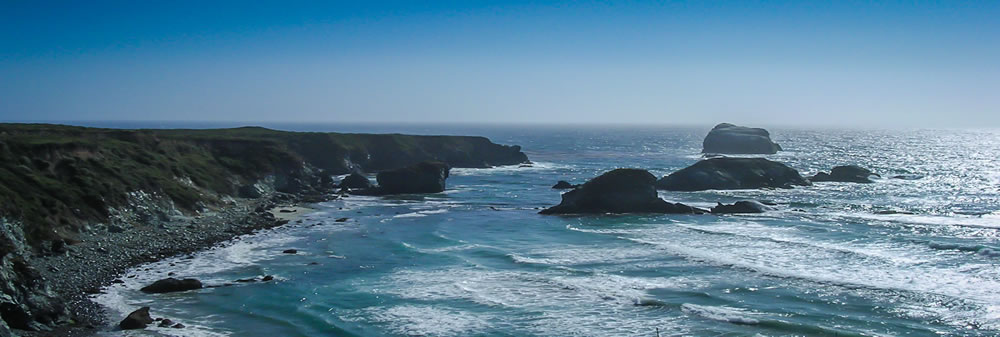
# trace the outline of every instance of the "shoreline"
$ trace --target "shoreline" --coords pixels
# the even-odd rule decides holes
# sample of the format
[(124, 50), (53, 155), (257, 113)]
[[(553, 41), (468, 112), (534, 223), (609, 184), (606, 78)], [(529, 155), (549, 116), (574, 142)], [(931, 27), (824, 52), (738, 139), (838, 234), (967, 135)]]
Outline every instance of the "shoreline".
[(304, 215), (317, 211), (311, 206), (316, 200), (300, 204), (301, 197), (285, 194), (275, 194), (269, 198), (236, 200), (233, 205), (195, 217), (182, 217), (158, 224), (137, 225), (117, 233), (87, 233), (81, 236), (82, 242), (67, 247), (67, 252), (57, 256), (34, 257), (32, 262), (44, 278), (49, 281), (56, 295), (64, 301), (70, 313), (71, 321), (57, 325), (50, 331), (16, 331), (20, 336), (92, 336), (101, 331), (114, 330), (117, 322), (114, 317), (110, 317), (103, 306), (91, 300), (92, 295), (102, 293), (103, 289), (123, 277), (128, 270), (146, 264), (172, 257), (191, 254), (209, 249), (238, 237), (265, 229), (276, 228), (297, 220)]

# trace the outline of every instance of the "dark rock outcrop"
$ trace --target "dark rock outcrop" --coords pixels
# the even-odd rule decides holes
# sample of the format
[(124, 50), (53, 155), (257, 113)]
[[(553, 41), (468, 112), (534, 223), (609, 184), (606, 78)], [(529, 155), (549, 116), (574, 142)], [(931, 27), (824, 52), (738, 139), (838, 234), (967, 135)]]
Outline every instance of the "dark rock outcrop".
[(371, 188), (372, 185), (369, 179), (360, 173), (354, 172), (349, 175), (342, 180), (340, 184), (340, 188), (355, 189), (362, 189)]
[(854, 165), (846, 165), (844, 166), (838, 166), (833, 168), (830, 173), (820, 172), (811, 178), (811, 181), (816, 182), (842, 182), (865, 183), (870, 183), (874, 182), (869, 178), (873, 175), (880, 176), (867, 169)]
[(805, 179), (795, 170), (781, 163), (761, 158), (713, 158), (700, 161), (693, 165), (665, 176), (657, 182), (656, 186), (660, 189), (678, 191), (688, 191), (738, 189), (778, 188), (790, 188), (797, 185), (802, 186), (810, 185), (810, 182)]
[(35, 331), (44, 330), (49, 326), (69, 318), (69, 313), (64, 304), (64, 300), (58, 297), (38, 270), (30, 264), (28, 258), (31, 253), (19, 224), (11, 222), (4, 218), (0, 217), (0, 317), (0, 335), (11, 329), (31, 330)]
[(705, 138), (703, 142), (703, 153), (746, 154), (773, 154), (781, 150), (780, 146), (772, 141), (767, 130), (760, 128), (752, 128), (734, 125), (727, 123), (721, 123), (714, 127)]
[(450, 170), (450, 166), (442, 162), (437, 162), (429, 161), (420, 163), (407, 167), (379, 172), (376, 178), (381, 192), (385, 194), (416, 193), (434, 193), (443, 192), (446, 187), (446, 180), (449, 176)]
[(570, 183), (566, 181), (560, 180), (551, 188), (556, 189), (570, 189), (578, 187), (579, 185), (570, 184)]
[(185, 291), (199, 289), (203, 287), (202, 283), (196, 279), (187, 279), (166, 278), (157, 281), (147, 286), (140, 289), (142, 292), (149, 293), (164, 293)]
[(446, 180), (449, 176), (450, 170), (450, 166), (442, 162), (426, 161), (407, 167), (379, 172), (376, 177), (378, 184), (376, 187), (350, 192), (363, 195), (421, 194), (422, 193), (436, 193), (443, 192), (446, 187)]
[(705, 213), (702, 210), (678, 203), (669, 203), (658, 197), (655, 187), (656, 178), (646, 170), (621, 168), (609, 171), (562, 195), (562, 200), (559, 205), (543, 210), (539, 214), (592, 214), (615, 213), (659, 213), (696, 214)]
[(738, 201), (731, 205), (727, 205), (720, 203), (709, 211), (714, 214), (727, 214), (750, 213), (763, 213), (766, 211), (771, 210), (771, 208), (758, 201), (748, 200), (743, 201)]
[(143, 307), (132, 312), (124, 319), (119, 324), (119, 328), (123, 330), (143, 329), (154, 322), (149, 312), (150, 307)]

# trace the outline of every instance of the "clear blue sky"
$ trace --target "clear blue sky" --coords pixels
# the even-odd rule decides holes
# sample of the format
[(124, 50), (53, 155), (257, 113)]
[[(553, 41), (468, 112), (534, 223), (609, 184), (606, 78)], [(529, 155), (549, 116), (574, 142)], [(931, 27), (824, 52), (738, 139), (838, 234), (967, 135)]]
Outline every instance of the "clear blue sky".
[(58, 2), (13, 0), (0, 3), (0, 120), (113, 120), (406, 122), (607, 123), (710, 124), (725, 121), (756, 125), (859, 125), (937, 127), (1000, 126), (1000, 1), (906, 1), (872, 4), (867, 1), (820, 1), (565, 2), (495, 1), (417, 2), (182, 1)]

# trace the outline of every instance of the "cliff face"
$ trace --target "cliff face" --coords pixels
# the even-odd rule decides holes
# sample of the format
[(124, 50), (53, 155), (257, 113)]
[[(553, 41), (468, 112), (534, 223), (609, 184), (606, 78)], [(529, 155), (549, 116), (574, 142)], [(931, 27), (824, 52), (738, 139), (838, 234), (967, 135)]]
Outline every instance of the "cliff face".
[(237, 195), (240, 187), (274, 176), (276, 187), (293, 190), (307, 188), (323, 176), (351, 173), (352, 169), (373, 172), (401, 167), (428, 160), (442, 161), (453, 167), (484, 167), (519, 164), (529, 161), (518, 146), (498, 145), (483, 137), (449, 136), (430, 136), (285, 132), (255, 127), (206, 130), (129, 130), (103, 129), (37, 124), (0, 124), (0, 215), (22, 220), (26, 223), (25, 233), (30, 242), (57, 238), (59, 227), (72, 227), (88, 222), (105, 222), (115, 215), (115, 208), (127, 206), (144, 193), (155, 199), (161, 197), (182, 212), (198, 210), (215, 204), (220, 198)]
[[(150, 223), (183, 214), (191, 214), (221, 206), (230, 196), (257, 197), (261, 191), (274, 190), (305, 195), (320, 192), (320, 185), (333, 185), (330, 176), (358, 170), (373, 172), (403, 167), (427, 160), (437, 160), (454, 167), (484, 167), (519, 164), (529, 161), (518, 146), (498, 145), (483, 137), (429, 136), (283, 132), (255, 127), (207, 130), (117, 130), (38, 124), (0, 124), (0, 217), (8, 233), (19, 235), (0, 235), (0, 269), (11, 272), (0, 273), (0, 282), (20, 286), (32, 283), (30, 267), (23, 263), (23, 256), (56, 252), (65, 244), (73, 242), (76, 233), (85, 229), (114, 231), (116, 227)], [(13, 327), (24, 328), (8, 319), (18, 315), (35, 316), (13, 306), (32, 302), (7, 297), (32, 297), (24, 287), (26, 295), (7, 294), (0, 301), (0, 314)], [(52, 320), (50, 311), (43, 318), (29, 317), (24, 319), (47, 323)]]

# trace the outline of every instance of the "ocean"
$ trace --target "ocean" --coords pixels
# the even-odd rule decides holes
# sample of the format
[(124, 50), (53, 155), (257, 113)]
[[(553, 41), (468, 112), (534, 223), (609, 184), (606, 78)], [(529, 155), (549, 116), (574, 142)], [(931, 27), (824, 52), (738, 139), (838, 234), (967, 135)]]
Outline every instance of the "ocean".
[[(153, 306), (153, 317), (166, 317), (186, 325), (186, 329), (152, 328), (145, 331), (103, 331), (101, 335), (262, 336), (890, 336), (966, 335), (995, 336), (1000, 332), (1000, 130), (845, 130), (769, 128), (773, 138), (785, 151), (764, 157), (788, 164), (807, 176), (837, 165), (858, 164), (882, 175), (874, 184), (824, 183), (791, 189), (660, 192), (662, 199), (701, 207), (747, 199), (775, 202), (777, 210), (755, 215), (656, 215), (542, 216), (537, 211), (559, 203), (560, 191), (549, 188), (559, 180), (581, 183), (615, 167), (645, 168), (659, 177), (702, 160), (701, 141), (711, 127), (566, 127), (374, 125), (263, 125), (297, 131), (382, 132), (487, 136), (496, 143), (521, 145), (534, 166), (452, 170), (445, 193), (383, 197), (353, 196), (316, 205), (300, 222), (246, 236), (193, 256), (169, 259), (133, 269), (124, 283), (110, 286), (94, 300), (107, 307), (112, 323), (142, 305)], [(158, 295), (142, 294), (138, 289), (170, 272), (216, 285), (259, 275), (275, 275), (275, 281)], [(105, 124), (91, 126), (172, 127), (185, 125)], [(284, 249), (298, 249), (298, 255), (282, 254)]]

